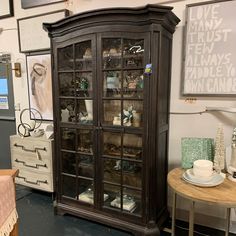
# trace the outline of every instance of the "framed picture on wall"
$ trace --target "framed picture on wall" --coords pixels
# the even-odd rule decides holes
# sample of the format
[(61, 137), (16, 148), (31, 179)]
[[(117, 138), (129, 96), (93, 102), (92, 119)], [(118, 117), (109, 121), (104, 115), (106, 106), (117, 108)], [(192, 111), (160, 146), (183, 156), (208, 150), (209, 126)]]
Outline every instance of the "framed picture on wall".
[(58, 10), (60, 11), (49, 12), (49, 13), (37, 15), (19, 19), (17, 19), (18, 34), (19, 44), (19, 51), (23, 53), (27, 52), (40, 51), (44, 51), (50, 49), (50, 40), (48, 36), (48, 33), (43, 29), (42, 25), (45, 21), (46, 22), (48, 23), (57, 21), (69, 15), (69, 11), (67, 10)]
[(29, 0), (21, 0), (21, 7), (24, 9), (36, 7), (50, 4), (62, 2), (66, 2), (68, 0), (33, 0), (35, 1)]
[(51, 61), (51, 54), (47, 53), (46, 54), (34, 55), (27, 55), (26, 57), (27, 65), (28, 85), (29, 103), (29, 107), (37, 110), (41, 113), (43, 120), (53, 120), (52, 92), (52, 84)]
[(14, 0), (1, 0), (0, 9), (0, 19), (9, 17), (14, 16), (13, 1)]
[(235, 48), (236, 36), (236, 16), (235, 12), (236, 6), (236, 1), (230, 0), (228, 1), (221, 1), (207, 2), (187, 5), (186, 13), (186, 25), (184, 43), (184, 53), (183, 70), (182, 91), (183, 95), (210, 96), (236, 96), (236, 52)]

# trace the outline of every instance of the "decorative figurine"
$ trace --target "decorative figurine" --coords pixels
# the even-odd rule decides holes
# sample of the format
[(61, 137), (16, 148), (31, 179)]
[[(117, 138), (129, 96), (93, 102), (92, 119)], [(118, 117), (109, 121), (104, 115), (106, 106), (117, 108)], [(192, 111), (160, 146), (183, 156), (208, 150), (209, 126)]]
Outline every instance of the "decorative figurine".
[(111, 48), (109, 52), (109, 54), (116, 55), (117, 53), (117, 49), (115, 48)]
[(117, 73), (110, 72), (108, 73), (107, 74), (106, 82), (107, 84), (107, 88), (110, 89), (115, 89), (119, 88), (119, 77), (115, 74)]
[(83, 56), (84, 59), (89, 58), (93, 57), (92, 56), (92, 53), (91, 48), (87, 48)]
[[(136, 112), (136, 110), (134, 110), (132, 105), (130, 106), (129, 106), (127, 110), (123, 109), (123, 125), (126, 126), (131, 126), (133, 123), (134, 119), (134, 115), (135, 115), (136, 121), (136, 127), (140, 126), (141, 116), (141, 114)], [(121, 125), (121, 117), (122, 117), (120, 113), (119, 115), (114, 117), (113, 120), (113, 125)]]
[(218, 172), (220, 172), (225, 169), (225, 153), (224, 136), (223, 130), (222, 123), (218, 128), (216, 137), (215, 146), (214, 164), (214, 169)]
[(84, 77), (82, 77), (79, 84), (80, 89), (87, 90), (89, 85), (89, 84), (88, 80)]
[(103, 50), (103, 57), (107, 57), (109, 53), (109, 50)]
[(231, 149), (231, 157), (230, 164), (227, 169), (230, 175), (228, 177), (229, 180), (236, 182), (236, 128), (234, 128), (232, 136)]
[(233, 166), (231, 167), (236, 168), (236, 128), (234, 128), (232, 136), (231, 151), (231, 157), (230, 166)]

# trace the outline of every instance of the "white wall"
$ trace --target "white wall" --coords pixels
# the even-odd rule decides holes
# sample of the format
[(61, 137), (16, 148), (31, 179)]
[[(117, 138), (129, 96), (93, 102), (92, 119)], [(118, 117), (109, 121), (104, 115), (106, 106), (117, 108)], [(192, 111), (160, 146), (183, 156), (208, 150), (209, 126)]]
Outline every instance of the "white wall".
[[(203, 111), (207, 106), (212, 107), (236, 107), (236, 97), (226, 98), (216, 98), (211, 97), (207, 98), (203, 97), (197, 98), (196, 102), (192, 104), (185, 102), (185, 98), (181, 97), (180, 92), (182, 54), (183, 27), (185, 20), (185, 9), (186, 5), (195, 2), (199, 2), (196, 0), (180, 1), (148, 0), (148, 2), (144, 0), (121, 0), (117, 1), (113, 0), (70, 0), (66, 3), (59, 3), (25, 10), (21, 8), (19, 0), (14, 0), (14, 7), (15, 17), (8, 18), (0, 20), (0, 28), (13, 30), (3, 31), (0, 35), (0, 52), (7, 52), (11, 53), (13, 62), (18, 61), (22, 62), (23, 68), (22, 78), (13, 78), (15, 102), (15, 104), (20, 104), (21, 109), (28, 107), (27, 77), (25, 65), (25, 56), (19, 52), (18, 40), (16, 19), (24, 17), (52, 11), (67, 7), (75, 13), (95, 9), (109, 7), (127, 7), (140, 6), (149, 3), (157, 3), (168, 4), (174, 7), (174, 12), (181, 20), (174, 33), (173, 46), (172, 80), (171, 91), (171, 111), (178, 112)], [(198, 115), (171, 115), (170, 120), (169, 160), (169, 169), (180, 166), (181, 160), (181, 148), (180, 143), (181, 137), (210, 137), (215, 138), (217, 128), (219, 123), (223, 123), (224, 127), (225, 141), (226, 146), (230, 146), (232, 130), (236, 125), (236, 114), (217, 112)], [(197, 211), (201, 216), (197, 218), (195, 222), (213, 227), (224, 227), (222, 218), (225, 217), (223, 208), (216, 207), (197, 204)], [(188, 203), (183, 199), (179, 199), (178, 204), (178, 208), (183, 210), (178, 211), (178, 217), (182, 219), (186, 219), (186, 212), (182, 211), (188, 208)], [(18, 126), (20, 112), (16, 111), (16, 122)], [(236, 227), (231, 227), (232, 232), (236, 232)], [(171, 200), (171, 194), (169, 194), (169, 200)], [(235, 220), (235, 216), (233, 213), (233, 220)], [(209, 218), (208, 215), (214, 217)]]

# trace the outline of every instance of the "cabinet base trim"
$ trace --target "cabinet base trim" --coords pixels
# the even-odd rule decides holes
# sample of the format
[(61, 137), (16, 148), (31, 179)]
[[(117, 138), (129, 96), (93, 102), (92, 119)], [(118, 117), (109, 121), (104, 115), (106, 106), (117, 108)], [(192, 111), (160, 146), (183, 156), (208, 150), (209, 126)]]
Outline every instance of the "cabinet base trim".
[(88, 211), (80, 208), (76, 208), (76, 209), (64, 204), (58, 203), (57, 204), (55, 208), (55, 213), (59, 215), (69, 214), (73, 215), (93, 221), (106, 225), (130, 232), (137, 236), (160, 236), (160, 230), (158, 226), (156, 225), (151, 228), (148, 228), (139, 224), (135, 224), (115, 218), (114, 218), (101, 214), (92, 211)]

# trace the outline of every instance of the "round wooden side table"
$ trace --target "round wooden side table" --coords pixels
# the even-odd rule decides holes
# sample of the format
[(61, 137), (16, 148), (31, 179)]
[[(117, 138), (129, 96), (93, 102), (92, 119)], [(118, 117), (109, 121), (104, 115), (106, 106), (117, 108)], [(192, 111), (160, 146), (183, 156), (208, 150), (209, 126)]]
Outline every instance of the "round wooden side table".
[(189, 236), (193, 236), (194, 226), (194, 208), (195, 202), (199, 202), (226, 207), (227, 212), (226, 217), (226, 223), (225, 236), (229, 236), (230, 216), (230, 209), (236, 207), (236, 182), (231, 181), (226, 178), (223, 183), (217, 186), (213, 187), (199, 187), (186, 182), (181, 178), (185, 170), (180, 168), (176, 168), (172, 170), (168, 173), (167, 181), (173, 192), (172, 218), (172, 232), (171, 236), (175, 236), (175, 228), (176, 206), (176, 199), (177, 195), (190, 200), (191, 201), (191, 205), (189, 213)]

